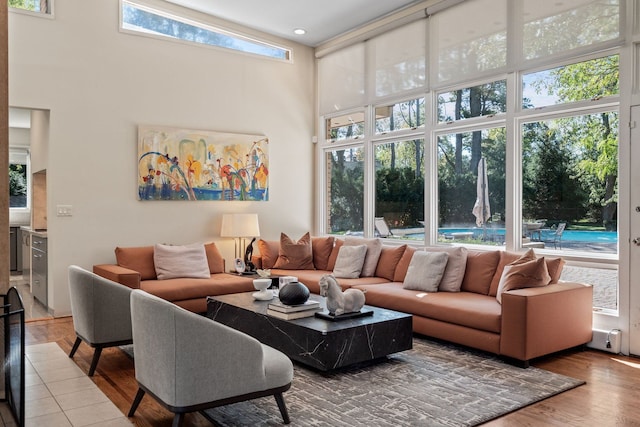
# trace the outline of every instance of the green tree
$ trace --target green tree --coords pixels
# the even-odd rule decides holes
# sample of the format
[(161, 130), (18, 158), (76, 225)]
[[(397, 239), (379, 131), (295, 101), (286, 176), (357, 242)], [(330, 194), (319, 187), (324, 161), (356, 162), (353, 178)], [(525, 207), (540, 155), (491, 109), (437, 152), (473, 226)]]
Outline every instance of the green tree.
[(575, 154), (566, 139), (559, 137), (558, 132), (543, 122), (526, 124), (523, 130), (523, 140), (527, 141), (523, 158), (523, 217), (528, 218), (545, 218), (557, 220), (562, 219), (572, 221), (580, 219), (586, 214), (586, 192), (573, 173), (576, 167)]

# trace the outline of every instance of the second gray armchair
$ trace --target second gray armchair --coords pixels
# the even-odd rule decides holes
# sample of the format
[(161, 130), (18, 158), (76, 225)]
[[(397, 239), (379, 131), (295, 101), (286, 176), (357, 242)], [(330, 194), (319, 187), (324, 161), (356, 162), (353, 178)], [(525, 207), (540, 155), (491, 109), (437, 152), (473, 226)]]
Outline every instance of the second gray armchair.
[(287, 356), (247, 335), (205, 317), (187, 311), (171, 303), (140, 290), (133, 290), (131, 296), (135, 373), (139, 388), (128, 415), (133, 416), (144, 395), (148, 393), (174, 414), (173, 427), (181, 425), (185, 413), (192, 412), (266, 396), (274, 396), (285, 424), (290, 422), (282, 393), (290, 388), (293, 375), (293, 364)]

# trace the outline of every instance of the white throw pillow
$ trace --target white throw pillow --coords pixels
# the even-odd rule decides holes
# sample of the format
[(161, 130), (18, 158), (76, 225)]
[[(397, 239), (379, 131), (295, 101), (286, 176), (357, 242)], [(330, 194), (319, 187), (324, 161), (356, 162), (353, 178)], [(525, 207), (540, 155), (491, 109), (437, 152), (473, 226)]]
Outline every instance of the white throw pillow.
[(337, 278), (356, 278), (360, 277), (367, 250), (367, 246), (365, 245), (351, 246), (343, 245), (339, 250), (335, 265), (333, 271), (334, 276)]
[(379, 238), (369, 239), (358, 237), (346, 236), (344, 246), (353, 246), (366, 245), (367, 249), (364, 262), (360, 276), (361, 277), (370, 277), (374, 276), (382, 249), (382, 242)]
[(465, 247), (444, 248), (434, 247), (427, 247), (423, 249), (428, 252), (445, 252), (448, 254), (448, 258), (445, 270), (442, 278), (438, 287), (438, 291), (451, 292), (459, 292), (465, 275), (468, 251)]
[(176, 278), (211, 278), (205, 250), (204, 244), (194, 244), (182, 246), (177, 246), (157, 244), (154, 247), (154, 262), (157, 278), (161, 280)]
[(447, 264), (448, 256), (447, 252), (432, 252), (416, 251), (412, 257), (403, 284), (403, 289), (418, 290), (428, 292), (437, 292)]

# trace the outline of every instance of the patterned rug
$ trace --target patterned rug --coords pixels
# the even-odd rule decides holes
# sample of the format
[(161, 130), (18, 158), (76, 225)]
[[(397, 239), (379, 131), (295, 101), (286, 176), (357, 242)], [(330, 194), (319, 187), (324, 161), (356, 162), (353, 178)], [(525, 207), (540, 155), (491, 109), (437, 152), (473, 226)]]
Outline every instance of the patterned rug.
[[(368, 427), (417, 426), (475, 426), (531, 404), (584, 384), (582, 381), (532, 367), (524, 369), (510, 365), (491, 355), (445, 343), (414, 337), (413, 349), (393, 355), (379, 363), (328, 374), (319, 373), (295, 364), (294, 382), (284, 396), (291, 420), (291, 426), (357, 426)], [(283, 425), (274, 397), (268, 397), (208, 410), (207, 414), (220, 426), (268, 426)]]

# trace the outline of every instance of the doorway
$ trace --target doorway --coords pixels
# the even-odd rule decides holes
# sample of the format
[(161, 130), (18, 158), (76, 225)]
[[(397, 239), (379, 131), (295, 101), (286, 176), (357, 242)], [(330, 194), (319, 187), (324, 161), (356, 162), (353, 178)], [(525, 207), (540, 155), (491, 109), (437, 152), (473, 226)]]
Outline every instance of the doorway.
[[(42, 277), (33, 277), (32, 261), (33, 255), (32, 246), (34, 219), (38, 222), (38, 217), (34, 218), (34, 207), (42, 205), (39, 209), (46, 213), (46, 197), (38, 194), (42, 186), (38, 174), (34, 174), (33, 161), (34, 149), (41, 151), (46, 148), (47, 136), (41, 137), (48, 134), (48, 111), (10, 107), (9, 112), (9, 204), (10, 248), (10, 275), (9, 286), (15, 286), (23, 301), (26, 320), (32, 319), (51, 318), (48, 309), (46, 297), (34, 295), (34, 283), (36, 282), (42, 286)], [(40, 234), (46, 235), (46, 230), (40, 230)], [(45, 120), (44, 132), (41, 124)], [(41, 160), (35, 159), (41, 164)]]

